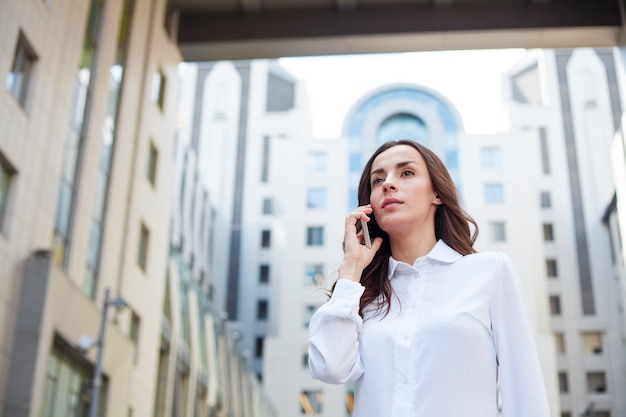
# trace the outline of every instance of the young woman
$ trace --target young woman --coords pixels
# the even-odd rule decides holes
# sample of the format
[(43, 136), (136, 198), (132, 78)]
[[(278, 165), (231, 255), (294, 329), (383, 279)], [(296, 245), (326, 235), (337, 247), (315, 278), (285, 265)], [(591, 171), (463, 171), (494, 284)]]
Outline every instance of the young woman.
[[(501, 395), (503, 417), (549, 417), (549, 408), (532, 331), (525, 309), (520, 283), (510, 259), (501, 253), (475, 253), (473, 246), (477, 232), (476, 223), (460, 207), (456, 189), (443, 163), (432, 151), (414, 141), (402, 140), (383, 144), (365, 165), (359, 185), (359, 207), (347, 216), (345, 224), (344, 256), (330, 300), (313, 315), (309, 329), (309, 366), (312, 377), (328, 383), (355, 382), (354, 417), (498, 417), (498, 385)], [(358, 225), (361, 219), (366, 221), (373, 239), (371, 248), (365, 247), (363, 231)]]

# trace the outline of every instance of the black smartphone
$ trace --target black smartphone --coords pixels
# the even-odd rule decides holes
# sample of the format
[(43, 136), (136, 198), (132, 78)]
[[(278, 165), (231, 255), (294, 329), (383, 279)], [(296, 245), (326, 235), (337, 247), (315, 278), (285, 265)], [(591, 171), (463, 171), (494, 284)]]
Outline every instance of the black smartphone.
[(366, 221), (362, 219), (360, 219), (361, 225), (364, 235), (365, 244), (367, 248), (371, 248), (372, 246), (371, 239), (368, 226)]

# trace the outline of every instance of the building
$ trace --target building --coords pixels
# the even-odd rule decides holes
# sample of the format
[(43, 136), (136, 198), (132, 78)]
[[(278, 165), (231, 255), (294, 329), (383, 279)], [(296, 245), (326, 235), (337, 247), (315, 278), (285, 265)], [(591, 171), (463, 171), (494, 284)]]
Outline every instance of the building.
[[(337, 387), (316, 383), (303, 371), (306, 340), (304, 324), (316, 305), (325, 301), (325, 292), (308, 288), (311, 274), (307, 266), (317, 259), (324, 288), (335, 279), (332, 272), (338, 264), (336, 241), (324, 239), (322, 248), (300, 247), (301, 234), (316, 226), (325, 232), (341, 227), (343, 216), (356, 204), (354, 187), (366, 156), (383, 140), (410, 135), (435, 149), (452, 170), (466, 207), (481, 227), (477, 250), (500, 250), (510, 255), (519, 269), (529, 306), (553, 415), (574, 416), (582, 410), (594, 410), (597, 416), (623, 416), (625, 403), (620, 393), (626, 388), (624, 354), (624, 273), (617, 218), (621, 185), (614, 199), (616, 181), (608, 161), (620, 157), (621, 135), (616, 136), (613, 155), (610, 147), (622, 113), (621, 73), (615, 49), (531, 50), (525, 59), (504, 75), (506, 112), (502, 117), (504, 134), (466, 136), (454, 106), (436, 92), (422, 86), (408, 84), (384, 86), (360, 99), (346, 117), (343, 137), (333, 141), (306, 140), (296, 152), (296, 143), (276, 141), (270, 158), (297, 171), (303, 180), (296, 186), (290, 185), (289, 178), (270, 177), (282, 211), (275, 213), (275, 223), (290, 248), (290, 256), (273, 260), (272, 269), (286, 274), (271, 277), (280, 282), (274, 301), (280, 313), (271, 317), (276, 326), (265, 342), (264, 381), (281, 415), (303, 414), (340, 415), (350, 409), (350, 386), (337, 393)], [(308, 158), (313, 150), (346, 157), (344, 174), (331, 170), (333, 180), (319, 183), (315, 175), (307, 174)], [(349, 191), (342, 212), (333, 214), (335, 199), (327, 199), (327, 210), (303, 209), (304, 202), (316, 201), (311, 195), (335, 195), (340, 186)], [(294, 366), (302, 356), (302, 366)]]
[(541, 165), (540, 189), (537, 196), (541, 210), (540, 227), (543, 240), (544, 273), (547, 282), (549, 306), (557, 356), (558, 380), (562, 416), (574, 416), (583, 408), (593, 405), (596, 415), (617, 416), (626, 414), (626, 402), (621, 394), (626, 386), (625, 369), (623, 310), (615, 294), (623, 294), (624, 288), (615, 277), (610, 235), (602, 220), (621, 178), (614, 176), (611, 167), (611, 146), (615, 132), (619, 130), (623, 104), (623, 75), (617, 50), (612, 49), (536, 50), (508, 73), (511, 131), (528, 130), (536, 132), (539, 138), (538, 147)]
[[(8, 417), (85, 415), (96, 405), (100, 415), (126, 416), (215, 414), (232, 413), (239, 415), (272, 415), (226, 321), (212, 312), (206, 296), (208, 263), (196, 264), (184, 257), (173, 236), (189, 236), (171, 232), (175, 161), (171, 156), (175, 143), (180, 51), (174, 40), (167, 1), (93, 0), (83, 2), (26, 0), (0, 2), (0, 75), (7, 86), (0, 91), (0, 331), (0, 414)], [(196, 244), (185, 255), (204, 250)]]

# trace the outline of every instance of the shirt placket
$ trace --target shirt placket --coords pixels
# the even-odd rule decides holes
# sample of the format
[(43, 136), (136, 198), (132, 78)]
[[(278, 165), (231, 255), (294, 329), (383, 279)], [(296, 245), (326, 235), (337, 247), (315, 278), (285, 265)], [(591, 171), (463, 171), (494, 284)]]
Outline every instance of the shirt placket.
[(410, 272), (407, 295), (405, 300), (405, 304), (401, 306), (401, 318), (398, 330), (398, 339), (396, 347), (397, 358), (396, 367), (397, 371), (396, 388), (396, 395), (397, 401), (394, 401), (394, 412), (390, 415), (397, 416), (408, 416), (412, 407), (412, 403), (414, 395), (411, 391), (413, 372), (413, 357), (412, 353), (415, 334), (418, 322), (419, 306), (419, 301), (423, 294), (423, 279), (418, 269)]

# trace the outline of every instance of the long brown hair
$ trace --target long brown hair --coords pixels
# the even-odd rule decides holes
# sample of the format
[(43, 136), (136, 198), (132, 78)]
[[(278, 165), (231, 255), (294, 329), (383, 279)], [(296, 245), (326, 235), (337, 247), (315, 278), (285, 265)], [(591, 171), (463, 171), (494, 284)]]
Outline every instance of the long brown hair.
[[(412, 140), (405, 139), (383, 143), (373, 154), (365, 165), (360, 180), (358, 190), (358, 201), (359, 207), (370, 203), (371, 186), (370, 173), (375, 158), (383, 152), (395, 146), (402, 145), (407, 145), (416, 149), (424, 159), (431, 181), (433, 189), (441, 201), (435, 214), (435, 236), (437, 240), (441, 239), (449, 246), (461, 254), (466, 255), (476, 252), (473, 247), (478, 233), (477, 223), (460, 207), (458, 193), (450, 175), (441, 159), (432, 151), (426, 147)], [(388, 314), (391, 304), (391, 287), (388, 277), (389, 258), (391, 254), (390, 244), (388, 235), (377, 224), (375, 216), (371, 216), (368, 226), (372, 235), (384, 238), (380, 249), (374, 256), (373, 260), (363, 271), (360, 282), (366, 288), (360, 300), (359, 314), (363, 317), (363, 309), (372, 302), (376, 302), (378, 311), (385, 310)], [(473, 225), (473, 232), (469, 224)]]

